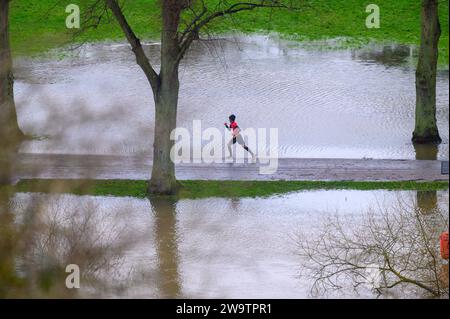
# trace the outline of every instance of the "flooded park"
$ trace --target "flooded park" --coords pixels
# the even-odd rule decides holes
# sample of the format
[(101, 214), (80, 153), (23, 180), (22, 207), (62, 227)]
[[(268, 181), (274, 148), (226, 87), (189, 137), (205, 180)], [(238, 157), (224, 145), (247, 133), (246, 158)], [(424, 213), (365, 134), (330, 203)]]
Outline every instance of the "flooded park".
[[(283, 158), (347, 158), (416, 159), (416, 153), (410, 142), (414, 124), (416, 48), (397, 45), (374, 45), (358, 49), (333, 50), (330, 43), (300, 43), (267, 36), (238, 36), (196, 43), (180, 67), (180, 96), (177, 126), (192, 131), (193, 120), (200, 120), (202, 127), (222, 129), (224, 118), (235, 112), (242, 128), (278, 128), (278, 157)], [(152, 155), (152, 143), (154, 131), (154, 105), (152, 93), (127, 44), (123, 43), (90, 44), (70, 51), (55, 50), (48, 58), (16, 60), (16, 101), (20, 124), (26, 132), (41, 138), (25, 142), (20, 149), (24, 153)], [(438, 72), (437, 87), (437, 120), (443, 142), (437, 152), (428, 150), (429, 156), (448, 160), (449, 74), (447, 70)], [(158, 61), (160, 43), (147, 43), (144, 48), (152, 61)]]
[[(334, 240), (333, 231), (342, 227), (350, 233), (341, 238), (368, 243), (358, 248), (364, 262), (379, 263), (379, 255), (366, 252), (379, 244), (371, 230), (390, 231), (391, 221), (406, 238), (417, 225), (426, 230), (429, 242), (393, 237), (393, 242), (408, 251), (403, 255), (396, 251), (399, 265), (407, 267), (409, 275), (439, 287), (439, 280), (434, 279), (441, 266), (431, 269), (419, 268), (436, 255), (411, 255), (411, 249), (419, 251), (423, 245), (438, 250), (437, 236), (448, 227), (449, 189), (436, 191), (354, 190), (306, 190), (271, 196), (190, 198), (89, 196), (18, 191), (2, 196), (1, 249), (3, 275), (10, 279), (0, 292), (11, 298), (90, 298), (376, 298), (381, 296), (373, 289), (370, 270), (331, 283), (326, 281), (328, 268), (314, 269), (307, 242)], [(414, 122), (416, 48), (398, 45), (371, 45), (358, 49), (333, 49), (330, 43), (300, 43), (267, 36), (240, 36), (196, 43), (180, 68), (181, 87), (178, 126), (191, 129), (193, 120), (201, 120), (204, 127), (220, 127), (228, 114), (237, 113), (242, 127), (277, 127), (279, 131), (279, 158), (448, 160), (449, 80), (448, 70), (439, 71), (437, 81), (437, 119), (443, 143), (438, 147), (414, 147), (410, 143)], [(25, 132), (36, 138), (22, 142), (19, 153), (29, 156), (31, 162), (46, 162), (51, 154), (68, 161), (64, 155), (145, 156), (151, 160), (154, 129), (154, 108), (152, 93), (125, 43), (97, 43), (70, 50), (60, 49), (36, 58), (21, 58), (15, 61), (16, 100), (19, 123)], [(400, 285), (381, 298), (436, 298), (435, 291)], [(76, 264), (83, 270), (80, 289), (69, 291), (63, 286), (67, 264)], [(77, 164), (61, 168), (54, 177), (76, 178)], [(143, 46), (150, 58), (156, 60), (161, 44), (149, 42)], [(108, 179), (108, 163), (102, 172), (91, 171), (93, 177)], [(119, 174), (119, 178), (144, 179), (130, 171)], [(117, 171), (121, 164), (111, 162), (109, 169)], [(419, 266), (411, 271), (409, 259), (413, 259)]]
[[(9, 219), (3, 218), (1, 235), (17, 229), (17, 238), (3, 257), (15, 261), (14, 271), (20, 277), (9, 288), (9, 297), (122, 298), (376, 298), (369, 281), (357, 288), (348, 277), (338, 283), (347, 289), (312, 289), (316, 278), (305, 268), (309, 260), (302, 255), (302, 237), (321, 239), (329, 221), (337, 217), (349, 231), (355, 230), (360, 224), (367, 237), (370, 232), (363, 222), (372, 212), (378, 219), (387, 214), (395, 219), (401, 207), (418, 211), (432, 234), (438, 234), (448, 226), (448, 191), (430, 192), (346, 191), (309, 191), (257, 199), (245, 198), (215, 198), (191, 200), (170, 200), (162, 198), (138, 199), (130, 198), (18, 193), (9, 199), (11, 210)], [(82, 269), (81, 288), (74, 292), (66, 290), (62, 278), (66, 265), (76, 263)], [(429, 298), (426, 291), (409, 287), (398, 288), (388, 294), (385, 298)], [(416, 270), (416, 275), (432, 275)], [(411, 220), (400, 226), (409, 228)], [(406, 246), (409, 242), (406, 237), (401, 243)]]

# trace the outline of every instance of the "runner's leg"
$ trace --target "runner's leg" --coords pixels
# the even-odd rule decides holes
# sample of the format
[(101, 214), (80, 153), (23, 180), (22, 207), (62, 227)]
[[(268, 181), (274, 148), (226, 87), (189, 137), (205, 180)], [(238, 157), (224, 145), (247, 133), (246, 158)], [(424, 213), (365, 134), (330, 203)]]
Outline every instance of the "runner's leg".
[(229, 157), (232, 157), (232, 147), (231, 147), (236, 141), (237, 140), (233, 137), (228, 143), (227, 146), (229, 154)]
[(255, 155), (248, 147), (244, 145), (244, 149), (252, 155), (253, 158)]
[(245, 142), (241, 135), (238, 135), (237, 138), (237, 142), (242, 146), (243, 146), (244, 149), (251, 154), (253, 158), (255, 158), (255, 154), (245, 145)]

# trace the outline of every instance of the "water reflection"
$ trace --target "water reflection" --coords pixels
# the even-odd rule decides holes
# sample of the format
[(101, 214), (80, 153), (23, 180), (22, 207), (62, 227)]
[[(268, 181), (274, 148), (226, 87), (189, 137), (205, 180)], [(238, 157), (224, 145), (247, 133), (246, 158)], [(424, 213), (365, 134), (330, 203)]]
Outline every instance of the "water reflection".
[(16, 241), (17, 234), (14, 225), (14, 215), (10, 208), (10, 203), (11, 193), (0, 186), (0, 298), (5, 298), (15, 294), (10, 292), (17, 290), (21, 285), (21, 281), (15, 273), (15, 263)]
[[(126, 214), (131, 207), (126, 205), (104, 213), (94, 201), (71, 201), (67, 197), (41, 196), (28, 197), (21, 194), (2, 192), (0, 234), (0, 296), (6, 298), (72, 298), (118, 296), (134, 288), (137, 282), (136, 276), (148, 276), (152, 269), (139, 273), (135, 272), (133, 267), (125, 265), (124, 252), (130, 250), (141, 238), (135, 227), (122, 224), (118, 218)], [(69, 289), (66, 285), (66, 279), (69, 274), (66, 270), (67, 265), (77, 265), (80, 270), (80, 289)]]
[(230, 206), (233, 212), (234, 211), (239, 211), (240, 205), (240, 199), (238, 198), (231, 198), (230, 201)]
[(417, 200), (418, 206), (422, 213), (426, 214), (430, 214), (436, 211), (438, 206), (438, 202), (437, 193), (436, 191), (418, 191), (417, 194)]
[(159, 273), (158, 284), (161, 298), (173, 298), (180, 297), (180, 288), (179, 267), (178, 244), (176, 224), (176, 207), (177, 201), (173, 199), (161, 197), (151, 197), (150, 200), (153, 211), (155, 215), (155, 233), (157, 246), (158, 266), (158, 275)]
[(415, 152), (415, 156), (416, 160), (437, 160), (438, 158), (438, 153), (439, 149), (437, 145), (419, 144), (413, 144)]
[[(418, 207), (422, 213), (426, 214), (430, 214), (436, 211), (438, 206), (438, 200), (436, 191), (417, 191), (417, 201)], [(438, 156), (438, 146), (434, 145), (420, 144), (414, 144), (414, 148), (416, 157), (416, 160), (437, 160)]]
[(434, 215), (423, 215), (414, 202), (399, 197), (397, 203), (370, 210), (362, 216), (337, 216), (327, 217), (314, 228), (314, 236), (309, 236), (309, 232), (300, 233), (298, 240), (299, 253), (303, 258), (303, 264), (307, 274), (315, 279), (312, 292), (317, 296), (333, 291), (342, 291), (371, 289), (381, 297), (407, 298), (414, 296), (421, 298), (448, 298), (448, 282), (438, 279), (442, 272), (441, 265), (449, 264), (439, 257), (439, 234), (448, 228), (448, 210), (436, 210)]
[[(307, 298), (312, 282), (311, 278), (298, 278), (299, 259), (295, 252), (296, 245), (292, 240), (299, 229), (306, 230), (308, 238), (317, 238), (314, 227), (323, 227), (323, 218), (329, 216), (353, 217), (356, 221), (364, 216), (366, 211), (381, 206), (391, 207), (400, 196), (408, 203), (414, 202), (415, 192), (314, 191), (294, 193), (280, 197), (263, 198), (180, 200), (158, 197), (147, 199), (35, 194), (8, 194), (2, 191), (0, 246), (0, 297), (72, 297), (207, 298)], [(65, 266), (70, 263), (78, 264), (82, 273), (81, 289), (72, 292), (65, 287)], [(438, 192), (438, 207), (448, 214), (448, 192)], [(427, 225), (443, 226), (435, 217), (439, 214), (426, 215)], [(361, 297), (348, 289), (345, 297)], [(372, 293), (364, 293), (363, 297), (373, 297)], [(330, 297), (343, 297), (341, 293)]]
[[(20, 227), (16, 223), (16, 217), (14, 213), (14, 209), (11, 204), (15, 193), (11, 186), (14, 182), (14, 164), (20, 142), (21, 141), (11, 138), (11, 134), (4, 132), (0, 132), (0, 230), (0, 298), (15, 297), (22, 297), (30, 289), (28, 274), (25, 270), (21, 273), (17, 272), (18, 262), (18, 258), (23, 252), (25, 247), (24, 243), (29, 232), (28, 222)], [(39, 276), (36, 281), (43, 286), (47, 282), (46, 278)]]
[(22, 223), (17, 223), (17, 217), (12, 206), (12, 199), (15, 193), (2, 189), (0, 192), (0, 298), (26, 298), (57, 297), (63, 298), (68, 297), (75, 297), (76, 291), (70, 291), (64, 288), (64, 266), (58, 263), (55, 259), (45, 255), (44, 251), (51, 246), (44, 247), (45, 242), (35, 242), (43, 229), (39, 227), (34, 210), (27, 210), (24, 214)]
[(381, 47), (376, 47), (372, 46), (368, 48), (364, 49), (354, 50), (352, 52), (352, 58), (356, 60), (381, 64), (385, 66), (392, 67), (414, 66), (414, 58), (416, 54), (416, 50), (414, 46), (400, 45), (385, 45)]
[[(436, 247), (438, 246), (437, 241), (437, 236), (444, 230), (448, 229), (448, 220), (446, 225), (439, 216), (439, 210), (438, 195), (436, 191), (417, 191), (417, 205), (420, 213), (424, 215), (424, 222), (428, 225), (426, 225), (434, 235), (435, 238), (432, 238)], [(438, 148), (436, 145), (420, 144), (414, 144), (414, 147), (416, 156), (416, 160), (434, 160), (438, 159)], [(448, 263), (444, 264), (440, 263), (440, 266), (436, 272), (438, 274), (439, 282), (438, 286), (442, 286), (442, 289), (448, 289), (449, 285), (448, 274)]]

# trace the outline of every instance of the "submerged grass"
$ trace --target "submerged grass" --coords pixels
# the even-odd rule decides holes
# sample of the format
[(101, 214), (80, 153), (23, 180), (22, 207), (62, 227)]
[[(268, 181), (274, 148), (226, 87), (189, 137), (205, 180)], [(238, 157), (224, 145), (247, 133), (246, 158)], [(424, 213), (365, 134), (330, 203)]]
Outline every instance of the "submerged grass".
[[(340, 37), (356, 38), (356, 43), (365, 42), (372, 40), (394, 42), (404, 44), (418, 44), (420, 40), (420, 1), (402, 0), (379, 0), (375, 3), (380, 7), (381, 21), (381, 29), (367, 29), (364, 22), (369, 14), (365, 12), (366, 6), (374, 2), (366, 0), (342, 0), (338, 1), (320, 0), (306, 0), (307, 6), (295, 11), (261, 9), (220, 19), (208, 28), (209, 33), (221, 34), (237, 31), (247, 33), (276, 32), (286, 37), (308, 40), (319, 40)], [(14, 53), (20, 55), (29, 55), (64, 45), (71, 40), (72, 34), (65, 26), (66, 13), (64, 8), (71, 2), (54, 0), (31, 1), (27, 0), (16, 0), (11, 2), (11, 36)], [(161, 20), (158, 0), (134, 0), (124, 2), (124, 12), (134, 30), (142, 39), (159, 39)], [(76, 41), (123, 40), (123, 35), (113, 18), (105, 20), (98, 28), (85, 32)], [(448, 49), (449, 45), (448, 30), (448, 1), (440, 1), (440, 18), (443, 31), (440, 44), (441, 64), (448, 65)], [(83, 16), (87, 4), (92, 1), (78, 1)], [(205, 0), (210, 8), (215, 7), (219, 0)]]
[[(396, 190), (429, 191), (448, 190), (450, 184), (446, 181), (435, 181), (429, 182), (407, 181), (368, 182), (352, 181), (217, 181), (195, 180), (180, 181), (181, 188), (177, 197), (181, 199), (195, 199), (216, 197), (225, 198), (248, 197), (252, 198), (259, 197), (266, 197), (298, 191), (315, 190)], [(22, 192), (65, 193), (80, 195), (131, 197), (143, 198), (147, 196), (146, 190), (148, 181), (138, 180), (56, 180), (34, 179), (20, 181), (15, 188), (15, 191)]]

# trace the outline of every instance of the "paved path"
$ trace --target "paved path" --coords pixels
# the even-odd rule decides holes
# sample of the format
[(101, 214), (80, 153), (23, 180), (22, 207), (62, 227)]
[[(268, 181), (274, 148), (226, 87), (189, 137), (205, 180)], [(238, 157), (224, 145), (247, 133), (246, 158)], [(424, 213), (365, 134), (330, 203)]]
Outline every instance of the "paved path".
[[(268, 164), (236, 163), (209, 164), (183, 164), (177, 165), (176, 174), (178, 179), (217, 180), (290, 180), (341, 181), (345, 180), (364, 181), (393, 181), (416, 180), (432, 181), (437, 180), (448, 180), (448, 175), (441, 174), (442, 161), (391, 160), (365, 159), (279, 159), (277, 173), (268, 175), (260, 173), (259, 167)], [(16, 161), (16, 178), (38, 178), (71, 179), (80, 178), (103, 179), (149, 179), (152, 163), (151, 158), (145, 157), (82, 155), (32, 154), (20, 154)]]

